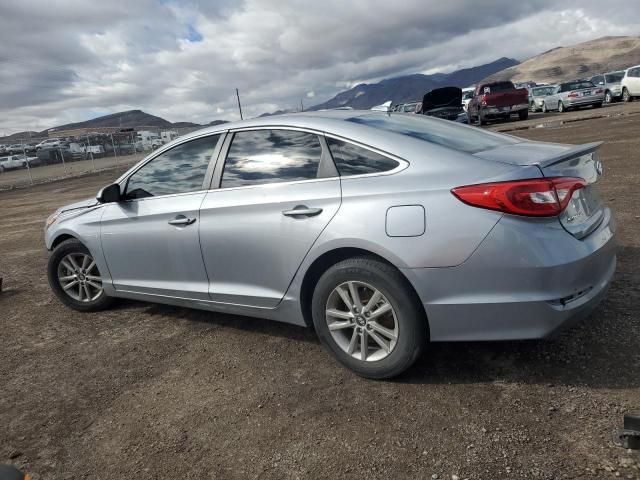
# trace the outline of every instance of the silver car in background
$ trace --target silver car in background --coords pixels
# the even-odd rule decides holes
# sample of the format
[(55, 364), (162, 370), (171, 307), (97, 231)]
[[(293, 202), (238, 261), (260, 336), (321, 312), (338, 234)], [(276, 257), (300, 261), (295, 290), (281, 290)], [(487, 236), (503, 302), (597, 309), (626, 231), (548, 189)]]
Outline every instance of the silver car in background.
[(418, 358), (429, 342), (543, 338), (590, 313), (605, 295), (616, 266), (613, 217), (596, 192), (602, 169), (597, 143), (581, 146), (532, 142), (426, 116), (366, 111), (323, 111), (267, 117), (212, 127), (186, 135), (158, 149), (92, 198), (57, 210), (46, 222), (45, 243), (51, 252), (47, 274), (53, 291), (65, 305), (86, 312), (108, 307), (116, 296), (313, 326), (323, 344), (339, 362), (365, 377), (384, 378), (400, 374)]
[(621, 81), (625, 74), (625, 70), (610, 72), (594, 76), (589, 80), (595, 85), (604, 89), (604, 103), (610, 103), (622, 99), (622, 90)]
[(556, 110), (561, 113), (570, 109), (575, 108), (589, 106), (596, 108), (602, 107), (604, 100), (604, 89), (587, 80), (575, 80), (577, 81), (566, 82), (557, 86), (552, 94), (546, 97), (543, 102), (542, 107), (542, 112)]
[(554, 85), (548, 85), (535, 87), (530, 88), (529, 93), (529, 103), (530, 111), (533, 112), (541, 111), (543, 106), (544, 101), (547, 96), (554, 94), (557, 87)]

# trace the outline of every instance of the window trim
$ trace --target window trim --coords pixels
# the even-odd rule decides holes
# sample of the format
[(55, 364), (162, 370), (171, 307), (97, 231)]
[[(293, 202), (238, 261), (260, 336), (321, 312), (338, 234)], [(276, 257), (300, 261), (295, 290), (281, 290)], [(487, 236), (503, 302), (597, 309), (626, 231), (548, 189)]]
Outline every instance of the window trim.
[[(298, 127), (276, 126), (258, 126), (256, 127), (244, 127), (230, 130), (221, 149), (209, 187), (209, 191), (216, 190), (227, 191), (240, 189), (266, 187), (323, 181), (339, 179), (340, 177), (337, 169), (334, 163), (323, 133), (309, 129)], [(252, 185), (247, 185), (232, 187), (221, 187), (222, 176), (231, 144), (237, 133), (259, 130), (281, 130), (302, 132), (311, 134), (317, 137), (321, 147), (321, 155), (316, 178), (310, 179), (267, 183)]]
[(157, 196), (139, 198), (125, 199), (122, 202), (134, 202), (151, 200), (198, 193), (207, 191), (207, 187), (210, 183), (219, 154), (223, 144), (227, 137), (228, 129), (216, 132), (208, 132), (204, 134), (188, 138), (175, 144), (170, 144), (162, 148), (157, 150), (146, 157), (115, 181), (120, 187), (121, 193), (124, 197), (130, 178), (142, 168), (163, 154), (177, 147), (193, 141), (208, 137), (220, 136), (209, 160), (201, 188), (198, 190), (161, 195)]

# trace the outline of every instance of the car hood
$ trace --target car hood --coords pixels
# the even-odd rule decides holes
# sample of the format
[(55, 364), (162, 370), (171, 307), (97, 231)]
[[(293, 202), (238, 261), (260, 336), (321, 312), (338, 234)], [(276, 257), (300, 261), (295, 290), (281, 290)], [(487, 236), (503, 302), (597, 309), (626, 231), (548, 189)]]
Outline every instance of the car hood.
[(56, 212), (61, 213), (81, 209), (85, 208), (89, 208), (95, 206), (99, 203), (96, 198), (88, 198), (59, 208)]

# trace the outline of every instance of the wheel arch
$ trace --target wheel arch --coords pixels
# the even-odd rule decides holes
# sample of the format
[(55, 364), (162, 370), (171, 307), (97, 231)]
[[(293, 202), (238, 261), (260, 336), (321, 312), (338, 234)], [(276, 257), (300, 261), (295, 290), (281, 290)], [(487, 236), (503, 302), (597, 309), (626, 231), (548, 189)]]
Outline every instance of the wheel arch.
[(50, 250), (54, 250), (58, 245), (67, 240), (72, 239), (78, 240), (78, 238), (70, 234), (66, 233), (61, 233), (53, 239)]
[(311, 328), (313, 325), (311, 307), (314, 288), (321, 275), (334, 265), (349, 258), (360, 257), (370, 257), (396, 268), (405, 281), (427, 322), (427, 330), (428, 328), (428, 321), (426, 312), (418, 294), (413, 285), (402, 271), (392, 262), (380, 255), (364, 248), (352, 247), (338, 247), (323, 253), (314, 260), (307, 269), (302, 280), (300, 291), (300, 306), (305, 324)]

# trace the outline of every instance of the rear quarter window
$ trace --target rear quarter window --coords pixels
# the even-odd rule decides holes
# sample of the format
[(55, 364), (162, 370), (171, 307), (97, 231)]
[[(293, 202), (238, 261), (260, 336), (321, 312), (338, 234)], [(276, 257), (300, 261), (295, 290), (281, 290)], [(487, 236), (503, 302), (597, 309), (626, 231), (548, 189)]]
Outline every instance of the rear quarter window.
[(335, 164), (340, 176), (347, 176), (378, 173), (381, 173), (393, 170), (400, 165), (397, 161), (350, 143), (335, 139), (327, 138), (327, 142)]

